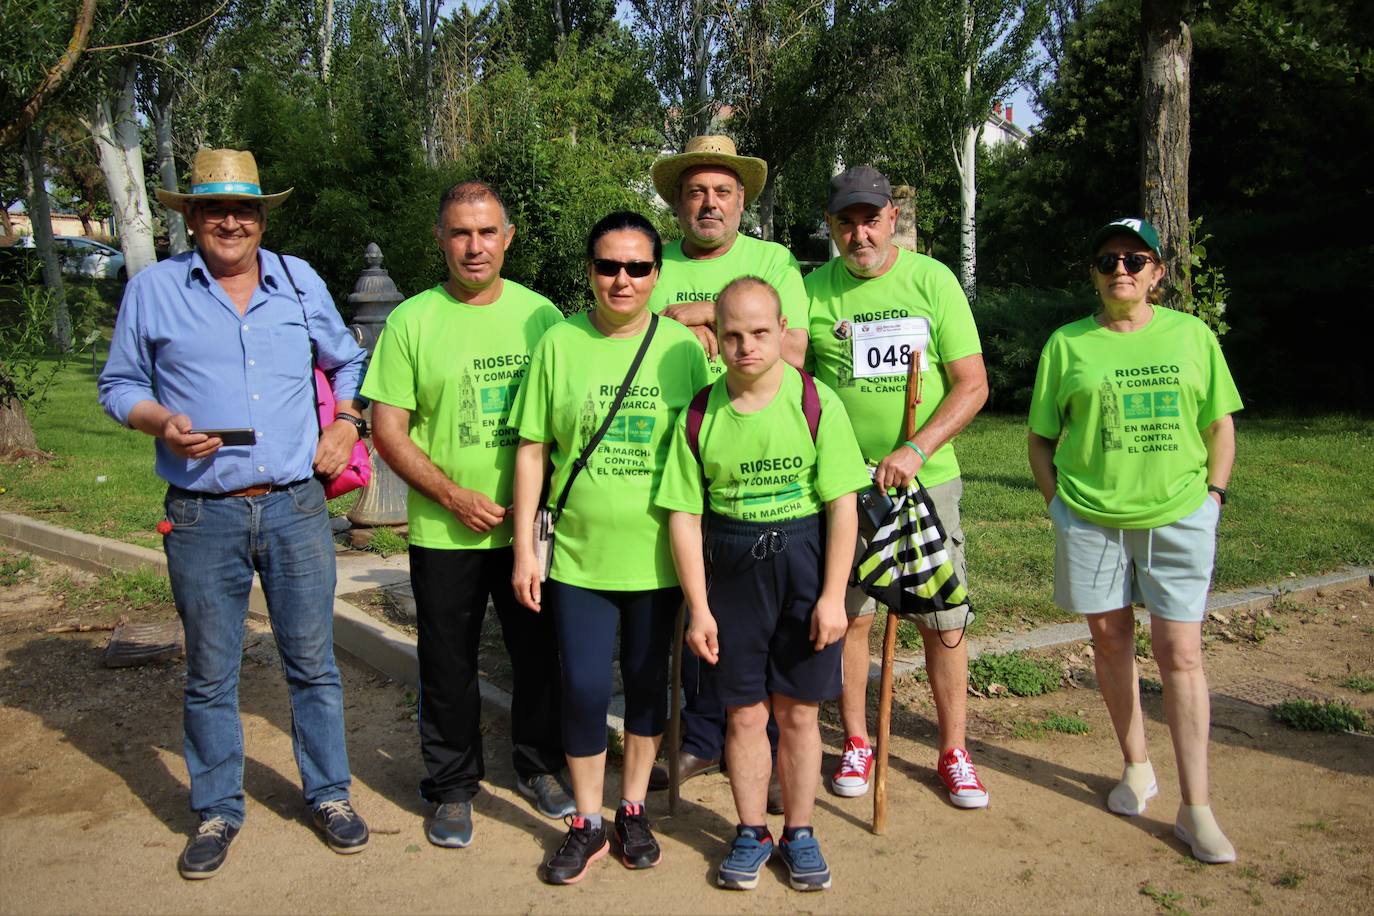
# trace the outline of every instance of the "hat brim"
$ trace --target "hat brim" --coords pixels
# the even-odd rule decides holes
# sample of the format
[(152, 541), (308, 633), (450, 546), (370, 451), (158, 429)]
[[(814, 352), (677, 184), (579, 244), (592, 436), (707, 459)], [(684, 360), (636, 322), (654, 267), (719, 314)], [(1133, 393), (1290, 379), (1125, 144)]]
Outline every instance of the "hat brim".
[(767, 179), (767, 165), (764, 160), (754, 157), (733, 156), (722, 153), (704, 151), (678, 154), (661, 158), (652, 165), (651, 176), (656, 190), (662, 199), (671, 206), (675, 205), (679, 181), (682, 173), (691, 168), (703, 166), (719, 166), (736, 173), (744, 187), (746, 207), (753, 203), (762, 191)]
[(295, 189), (290, 187), (286, 191), (265, 195), (260, 195), (233, 193), (188, 194), (157, 188), (155, 192), (158, 199), (165, 207), (186, 216), (186, 206), (198, 201), (221, 200), (240, 200), (260, 202), (266, 209), (270, 210), (282, 204)]
[(1163, 256), (1161, 251), (1150, 243), (1143, 235), (1127, 226), (1118, 224), (1111, 224), (1098, 231), (1094, 236), (1089, 249), (1090, 256), (1095, 256), (1102, 243), (1115, 236), (1124, 235), (1135, 238), (1158, 258), (1162, 260)]
[(847, 207), (857, 204), (867, 204), (881, 208), (893, 203), (893, 198), (881, 194), (868, 191), (854, 191), (836, 195), (828, 203), (825, 211), (834, 216)]

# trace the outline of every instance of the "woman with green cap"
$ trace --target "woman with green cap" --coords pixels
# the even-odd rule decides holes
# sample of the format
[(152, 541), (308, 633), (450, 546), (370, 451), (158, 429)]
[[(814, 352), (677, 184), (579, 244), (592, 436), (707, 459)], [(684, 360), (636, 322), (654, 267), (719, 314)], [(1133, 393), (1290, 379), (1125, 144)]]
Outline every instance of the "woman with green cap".
[(1034, 478), (1047, 503), (1056, 536), (1054, 597), (1060, 607), (1086, 616), (1093, 639), (1096, 674), (1123, 753), (1124, 773), (1106, 800), (1111, 812), (1138, 816), (1159, 791), (1147, 750), (1135, 661), (1133, 604), (1142, 603), (1150, 614), (1153, 654), (1158, 664), (1181, 790), (1175, 833), (1201, 862), (1234, 862), (1236, 854), (1210, 810), (1208, 769), (1209, 697), (1202, 661), (1201, 628), (1214, 561), (1216, 532), (1236, 450), (1232, 415), (1242, 404), (1215, 335), (1196, 317), (1155, 305), (1165, 273), (1156, 230), (1142, 218), (1122, 218), (1105, 225), (1093, 238), (1091, 276), (1102, 307), (1096, 314), (1056, 330), (1041, 353), (1029, 416), (1029, 459)]

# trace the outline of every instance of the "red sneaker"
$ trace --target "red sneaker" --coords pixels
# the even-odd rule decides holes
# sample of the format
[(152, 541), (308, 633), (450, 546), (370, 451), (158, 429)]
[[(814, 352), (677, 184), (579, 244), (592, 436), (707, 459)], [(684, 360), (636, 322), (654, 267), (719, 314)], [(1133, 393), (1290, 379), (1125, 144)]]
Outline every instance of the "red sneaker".
[(983, 808), (989, 804), (989, 795), (979, 778), (970, 757), (963, 747), (955, 747), (941, 756), (937, 769), (938, 773), (948, 792), (950, 800), (955, 806), (963, 808)]
[(831, 779), (831, 788), (836, 795), (847, 797), (859, 797), (867, 793), (874, 759), (874, 752), (865, 739), (851, 735), (846, 741), (841, 761)]

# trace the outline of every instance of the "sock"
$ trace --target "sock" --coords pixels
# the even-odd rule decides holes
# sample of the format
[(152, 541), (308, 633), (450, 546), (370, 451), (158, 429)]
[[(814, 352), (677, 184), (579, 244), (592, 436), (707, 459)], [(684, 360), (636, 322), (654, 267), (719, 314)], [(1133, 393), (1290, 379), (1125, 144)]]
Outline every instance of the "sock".
[(1152, 765), (1148, 760), (1142, 763), (1127, 763), (1124, 768), (1121, 780), (1111, 791), (1108, 798), (1108, 807), (1112, 812), (1128, 816), (1135, 816), (1144, 813), (1148, 799), (1158, 794), (1158, 789)]
[(579, 812), (577, 817), (583, 820), (586, 826), (592, 829), (601, 829), (603, 821), (601, 812), (588, 814)]
[(737, 827), (737, 832), (745, 830), (749, 830), (753, 831), (756, 839), (760, 842), (769, 841), (771, 842), (772, 838), (767, 825), (751, 825), (739, 824)]
[(795, 840), (799, 832), (804, 831), (807, 836), (814, 836), (814, 829), (809, 825), (802, 825), (804, 826), (785, 827), (783, 834), (783, 841), (789, 843)]
[(620, 801), (620, 808), (630, 815), (638, 815), (644, 813), (644, 801), (633, 802), (623, 798)]
[(1193, 805), (1181, 804), (1178, 810), (1175, 832), (1182, 839), (1189, 844), (1195, 857), (1204, 862), (1216, 864), (1235, 861), (1236, 851), (1219, 827), (1209, 805)]

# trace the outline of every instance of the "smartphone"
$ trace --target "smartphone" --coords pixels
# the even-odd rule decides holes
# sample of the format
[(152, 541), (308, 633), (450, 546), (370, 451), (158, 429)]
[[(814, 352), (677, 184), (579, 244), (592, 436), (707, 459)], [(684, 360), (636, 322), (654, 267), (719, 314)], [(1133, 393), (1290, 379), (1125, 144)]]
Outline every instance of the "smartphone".
[(881, 489), (874, 485), (865, 490), (859, 492), (857, 498), (859, 506), (872, 525), (875, 530), (882, 527), (894, 510), (894, 504), (891, 498)]
[(250, 446), (256, 444), (256, 434), (254, 428), (234, 428), (232, 429), (191, 429), (192, 434), (203, 434), (208, 436), (220, 438), (224, 446)]

